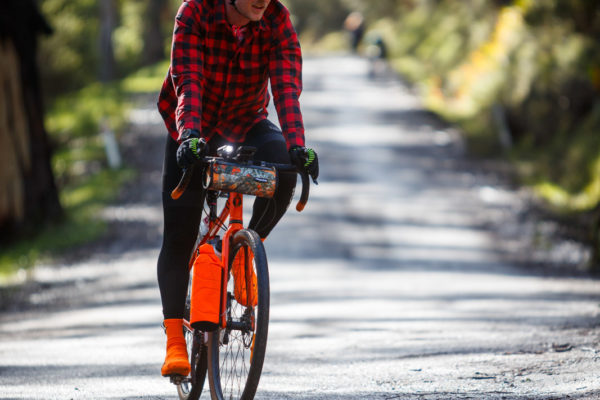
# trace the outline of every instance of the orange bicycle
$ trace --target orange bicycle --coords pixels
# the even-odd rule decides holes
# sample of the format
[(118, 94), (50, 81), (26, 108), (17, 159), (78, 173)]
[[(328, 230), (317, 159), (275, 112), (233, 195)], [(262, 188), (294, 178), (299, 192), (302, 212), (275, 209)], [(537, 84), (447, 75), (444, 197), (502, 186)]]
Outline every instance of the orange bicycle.
[[(199, 400), (208, 373), (211, 398), (215, 400), (233, 399), (252, 400), (256, 393), (262, 370), (267, 344), (270, 297), (267, 257), (262, 241), (255, 231), (243, 227), (243, 194), (270, 198), (275, 191), (278, 173), (299, 173), (302, 178), (302, 193), (296, 209), (301, 212), (308, 200), (309, 188), (308, 175), (294, 166), (251, 161), (255, 148), (224, 146), (219, 148), (217, 157), (203, 157), (202, 166), (203, 185), (207, 192), (201, 227), (196, 246), (190, 261), (190, 278), (184, 323), (184, 330), (192, 372), (187, 377), (177, 376), (170, 379), (176, 384), (179, 398), (183, 400)], [(219, 280), (216, 329), (207, 332), (206, 323), (195, 323), (200, 308), (194, 300), (207, 279)], [(207, 244), (220, 248), (221, 256), (211, 276), (207, 277), (206, 265), (194, 264)], [(188, 169), (171, 195), (175, 199), (182, 195), (192, 176), (192, 170)]]

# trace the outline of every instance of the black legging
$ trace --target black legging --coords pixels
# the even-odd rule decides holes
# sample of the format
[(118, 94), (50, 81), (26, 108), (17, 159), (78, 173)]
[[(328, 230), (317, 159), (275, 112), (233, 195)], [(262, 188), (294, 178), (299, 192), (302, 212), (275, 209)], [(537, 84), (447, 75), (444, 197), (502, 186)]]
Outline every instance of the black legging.
[[(158, 260), (157, 273), (163, 308), (164, 319), (183, 318), (186, 293), (189, 279), (188, 262), (196, 240), (205, 194), (198, 176), (194, 176), (188, 188), (178, 200), (171, 199), (170, 194), (180, 180), (182, 173), (176, 161), (177, 142), (168, 135), (163, 168), (163, 186), (162, 190), (164, 221), (164, 231), (162, 247)], [(278, 186), (273, 198), (255, 198), (252, 217), (248, 226), (264, 238), (268, 235), (286, 211), (292, 198), (296, 182), (295, 174), (279, 174)], [(244, 145), (256, 147), (255, 160), (277, 163), (290, 163), (285, 140), (280, 130), (267, 119), (255, 125), (248, 133)], [(209, 143), (209, 151), (214, 153), (219, 146), (226, 143), (221, 137), (214, 137)]]

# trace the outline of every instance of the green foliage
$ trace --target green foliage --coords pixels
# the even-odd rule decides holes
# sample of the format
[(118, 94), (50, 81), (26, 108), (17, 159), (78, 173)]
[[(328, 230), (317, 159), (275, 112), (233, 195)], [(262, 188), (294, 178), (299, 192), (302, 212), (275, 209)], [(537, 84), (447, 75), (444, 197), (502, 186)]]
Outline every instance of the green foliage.
[(600, 102), (598, 102), (588, 117), (572, 132), (566, 131), (549, 146), (547, 151), (536, 154), (535, 163), (536, 167), (529, 176), (537, 191), (555, 207), (570, 212), (577, 212), (591, 210), (597, 205), (600, 198), (600, 136), (597, 131), (600, 126)]
[(343, 0), (314, 1), (296, 0), (282, 0), (283, 4), (288, 7), (292, 15), (294, 26), (300, 35), (307, 33), (319, 38), (329, 32), (342, 29), (344, 20), (351, 10), (345, 5)]
[(100, 133), (103, 124), (114, 131), (120, 132), (124, 127), (128, 106), (124, 99), (124, 95), (120, 88), (120, 83), (105, 85), (94, 83), (78, 91), (56, 98), (47, 114), (45, 124), (56, 150), (53, 159), (53, 168), (56, 181), (60, 187), (84, 180), (91, 174), (101, 171), (106, 165), (104, 146)]
[(170, 63), (168, 59), (164, 61), (141, 69), (128, 76), (122, 81), (121, 88), (125, 93), (133, 94), (138, 93), (156, 93), (161, 86), (163, 82)]
[[(99, 2), (95, 0), (40, 0), (40, 9), (55, 31), (51, 36), (41, 38), (40, 53), (40, 68), (45, 94), (50, 101), (61, 94), (82, 88), (98, 80), (99, 70), (102, 60), (100, 54), (100, 11)], [(163, 32), (165, 40), (164, 47), (169, 49), (174, 18), (181, 0), (164, 0), (165, 7), (161, 17), (161, 26), (148, 28), (145, 17), (150, 2), (143, 0), (115, 0), (117, 18), (112, 37), (118, 79), (140, 68), (143, 64), (144, 29), (159, 29)]]
[(144, 14), (144, 8), (147, 2), (140, 0), (129, 0), (121, 3), (120, 11), (121, 23), (115, 30), (113, 34), (113, 38), (115, 57), (120, 70), (124, 72), (129, 72), (140, 66), (143, 46)]
[(89, 242), (104, 233), (107, 225), (97, 217), (99, 210), (107, 203), (114, 199), (123, 183), (133, 179), (134, 173), (131, 169), (123, 169), (117, 171), (105, 170), (90, 177), (83, 183), (63, 188), (61, 192), (61, 199), (66, 211), (66, 217), (61, 223), (47, 226), (29, 238), (20, 241), (8, 248), (0, 248), (0, 278), (8, 276), (21, 269), (27, 269), (40, 260), (54, 256), (69, 248)]
[(40, 49), (40, 67), (46, 93), (53, 94), (78, 88), (92, 81), (96, 76), (98, 60), (97, 47), (99, 30), (98, 13), (98, 2), (94, 0), (82, 0), (78, 1), (62, 0), (43, 0), (40, 4), (40, 9), (54, 30), (52, 35), (42, 38)]
[(600, 154), (600, 126), (598, 93), (600, 89), (600, 46), (596, 40), (600, 30), (600, 4), (583, 0), (534, 2), (526, 0), (497, 2), (474, 0), (462, 2), (449, 0), (430, 1), (417, 0), (410, 2), (395, 2), (396, 6), (369, 27), (384, 38), (392, 56), (391, 64), (421, 87), (427, 106), (465, 128), (472, 149), (488, 154), (498, 153), (500, 148), (491, 112), (493, 106), (501, 105), (505, 109), (509, 127), (516, 146), (511, 155), (527, 172), (526, 180), (545, 189), (540, 191), (551, 201), (574, 210), (592, 209), (600, 199), (598, 161)]
[(125, 128), (127, 121), (127, 113), (131, 106), (128, 98), (131, 94), (148, 93), (155, 93), (161, 85), (168, 66), (168, 60), (155, 65), (143, 68), (121, 80), (107, 85), (93, 83), (80, 90), (63, 95), (55, 99), (48, 111), (45, 120), (45, 125), (55, 149), (53, 160), (53, 169), (56, 181), (60, 187), (87, 180), (88, 176), (99, 172), (106, 168), (107, 164), (103, 140), (100, 134), (102, 128), (108, 128), (120, 136)]
[(60, 190), (60, 198), (66, 214), (64, 220), (42, 228), (15, 242), (9, 247), (0, 247), (0, 280), (19, 270), (25, 270), (41, 260), (55, 256), (65, 250), (95, 240), (106, 231), (106, 223), (101, 220), (98, 215), (102, 208), (116, 198), (123, 184), (133, 179), (136, 173), (130, 168), (115, 170), (108, 169), (103, 140), (99, 133), (101, 124), (105, 123), (119, 135), (125, 130), (127, 111), (130, 107), (128, 96), (132, 94), (155, 92), (164, 78), (168, 62), (163, 62), (142, 69), (122, 80), (109, 85), (91, 84), (78, 91), (72, 92), (56, 98), (46, 115), (46, 126), (55, 149), (52, 161), (54, 173)]
[(106, 225), (97, 215), (102, 206), (114, 199), (122, 183), (132, 178), (133, 173), (130, 169), (111, 170), (107, 168), (104, 146), (100, 133), (100, 126), (103, 122), (118, 131), (124, 127), (127, 107), (118, 83), (106, 87), (96, 83), (74, 92), (58, 97), (47, 112), (45, 124), (55, 149), (52, 161), (53, 170), (60, 193), (60, 199), (66, 214), (62, 221), (43, 227), (5, 248), (0, 248), (0, 275), (8, 275), (19, 269), (26, 269), (41, 259), (55, 255), (66, 249), (95, 239), (105, 231)]

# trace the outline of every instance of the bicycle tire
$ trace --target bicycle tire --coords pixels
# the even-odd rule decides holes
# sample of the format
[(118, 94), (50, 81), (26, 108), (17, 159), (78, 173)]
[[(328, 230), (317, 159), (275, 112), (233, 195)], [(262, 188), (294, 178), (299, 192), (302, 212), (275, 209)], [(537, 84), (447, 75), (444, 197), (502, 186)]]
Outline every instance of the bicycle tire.
[[(180, 400), (198, 400), (202, 393), (207, 373), (207, 346), (204, 340), (204, 333), (195, 329), (184, 326), (183, 328), (191, 367), (190, 375), (184, 379), (181, 383), (177, 384), (177, 392)], [(190, 295), (191, 285), (189, 285), (184, 314), (184, 318), (189, 322), (190, 314)]]
[[(244, 251), (244, 257), (248, 254), (248, 249), (252, 250), (253, 258), (253, 266), (256, 276), (257, 295), (258, 299), (256, 307), (247, 307), (237, 302), (234, 293), (233, 285), (235, 280), (231, 275), (228, 283), (227, 318), (227, 329), (220, 328), (208, 335), (208, 373), (212, 400), (252, 400), (256, 394), (262, 370), (266, 350), (268, 331), (270, 292), (267, 260), (264, 247), (257, 233), (246, 228), (234, 233), (230, 249), (229, 266), (230, 275), (234, 258), (239, 251)], [(254, 319), (250, 332), (243, 329), (230, 329), (234, 322), (248, 321), (247, 314), (251, 315), (250, 320)], [(251, 298), (249, 289), (247, 299)], [(252, 299), (246, 302), (252, 303)]]

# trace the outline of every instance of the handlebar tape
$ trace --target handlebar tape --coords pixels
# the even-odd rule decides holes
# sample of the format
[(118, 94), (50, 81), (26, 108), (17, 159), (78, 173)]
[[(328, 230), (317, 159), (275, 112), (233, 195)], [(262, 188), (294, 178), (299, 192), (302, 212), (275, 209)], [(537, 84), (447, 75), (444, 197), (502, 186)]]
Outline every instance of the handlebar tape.
[(309, 194), (310, 183), (308, 178), (308, 174), (305, 172), (300, 173), (300, 174), (302, 181), (302, 190), (301, 194), (300, 199), (295, 209), (299, 212), (301, 212), (304, 208), (308, 200)]
[(190, 167), (183, 171), (183, 175), (178, 184), (171, 194), (171, 198), (175, 200), (179, 199), (185, 191), (191, 180), (193, 173), (194, 165), (190, 166)]

